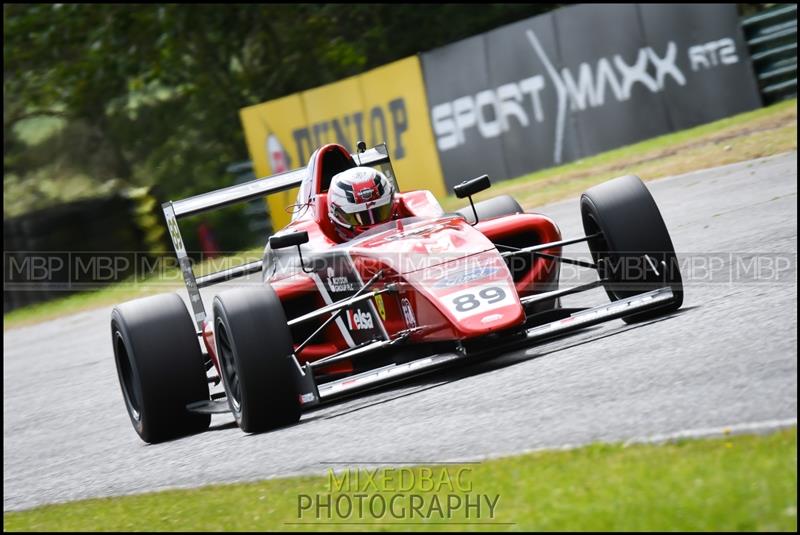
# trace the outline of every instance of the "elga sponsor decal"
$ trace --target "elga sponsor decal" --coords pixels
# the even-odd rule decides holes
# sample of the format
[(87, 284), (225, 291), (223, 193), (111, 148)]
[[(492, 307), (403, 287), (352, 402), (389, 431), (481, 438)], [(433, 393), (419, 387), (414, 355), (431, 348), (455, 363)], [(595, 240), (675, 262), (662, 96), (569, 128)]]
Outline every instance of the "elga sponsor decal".
[[(319, 290), (328, 304), (350, 298), (362, 287), (363, 283), (346, 253), (333, 255), (326, 259), (326, 264), (316, 271), (316, 277)], [(371, 302), (347, 310), (335, 321), (348, 345), (357, 345), (378, 339), (385, 339), (386, 335), (375, 308)]]
[(329, 266), (326, 271), (326, 284), (329, 291), (338, 293), (339, 292), (353, 292), (357, 291), (357, 283), (346, 276), (336, 275), (334, 268)]
[(417, 327), (417, 323), (410, 301), (406, 298), (401, 298), (401, 306), (404, 318), (408, 328), (413, 328)]
[(352, 309), (347, 312), (348, 327), (351, 331), (360, 330), (371, 330), (375, 327), (372, 316), (370, 313), (362, 311), (361, 309), (355, 308), (357, 309)]
[(473, 266), (461, 271), (444, 277), (434, 284), (434, 288), (447, 288), (467, 284), (470, 282), (490, 277), (498, 272), (499, 268), (489, 265)]

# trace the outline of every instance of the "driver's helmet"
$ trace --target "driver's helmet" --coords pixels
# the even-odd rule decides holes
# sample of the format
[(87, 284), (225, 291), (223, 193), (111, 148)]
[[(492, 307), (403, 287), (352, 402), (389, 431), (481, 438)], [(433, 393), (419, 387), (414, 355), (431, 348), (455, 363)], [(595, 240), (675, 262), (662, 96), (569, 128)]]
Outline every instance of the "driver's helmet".
[(391, 219), (393, 210), (394, 187), (391, 181), (381, 172), (370, 167), (353, 167), (336, 175), (332, 178), (328, 191), (328, 215), (341, 239), (348, 240), (377, 224), (383, 223)]

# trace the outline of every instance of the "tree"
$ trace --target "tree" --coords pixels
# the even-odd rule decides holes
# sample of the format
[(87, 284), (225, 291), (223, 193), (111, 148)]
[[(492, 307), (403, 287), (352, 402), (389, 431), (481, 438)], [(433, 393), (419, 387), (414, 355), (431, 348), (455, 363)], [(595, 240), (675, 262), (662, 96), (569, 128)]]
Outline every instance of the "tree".
[(87, 152), (72, 159), (99, 182), (114, 177), (141, 184), (158, 183), (165, 194), (173, 198), (223, 186), (225, 164), (247, 157), (237, 110), (247, 106), (331, 82), (392, 61), (549, 10), (554, 5), (390, 4), (319, 4), (135, 5), (113, 4), (4, 4), (4, 130), (7, 135), (5, 169), (14, 168), (14, 152), (22, 149), (12, 133), (15, 125), (36, 116), (57, 116), (85, 126)]

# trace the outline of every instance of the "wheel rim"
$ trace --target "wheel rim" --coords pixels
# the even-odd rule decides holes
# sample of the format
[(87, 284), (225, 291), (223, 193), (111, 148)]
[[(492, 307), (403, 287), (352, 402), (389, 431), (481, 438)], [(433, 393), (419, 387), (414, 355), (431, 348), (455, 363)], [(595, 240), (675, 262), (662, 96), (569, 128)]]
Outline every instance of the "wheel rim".
[(138, 422), (141, 421), (141, 415), (140, 408), (141, 404), (134, 385), (133, 369), (131, 363), (121, 332), (117, 330), (114, 337), (115, 349), (115, 356), (124, 398), (130, 414), (133, 419)]
[(229, 399), (235, 411), (238, 412), (241, 406), (241, 388), (239, 376), (236, 369), (235, 362), (235, 353), (229, 337), (221, 319), (217, 319), (217, 343), (220, 366), (227, 391)]

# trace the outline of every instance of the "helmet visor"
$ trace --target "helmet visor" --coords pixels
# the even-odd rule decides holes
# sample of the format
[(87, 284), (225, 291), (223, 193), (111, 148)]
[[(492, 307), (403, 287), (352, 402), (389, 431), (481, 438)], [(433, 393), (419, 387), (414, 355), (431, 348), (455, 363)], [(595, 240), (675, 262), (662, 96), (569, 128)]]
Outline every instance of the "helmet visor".
[(391, 203), (388, 203), (381, 206), (375, 207), (359, 212), (353, 214), (359, 222), (359, 225), (372, 225), (385, 222), (390, 219), (392, 207)]
[(359, 226), (364, 226), (373, 225), (390, 220), (392, 209), (392, 204), (388, 203), (381, 206), (375, 207), (352, 213), (346, 213), (341, 210), (336, 210), (337, 214), (341, 220), (354, 227)]

